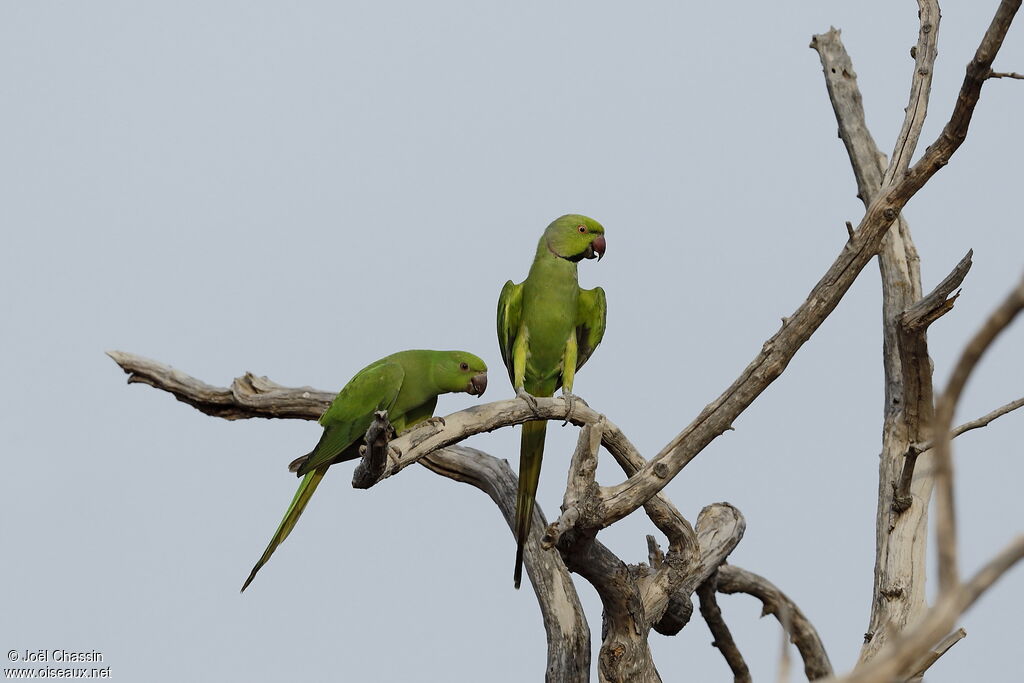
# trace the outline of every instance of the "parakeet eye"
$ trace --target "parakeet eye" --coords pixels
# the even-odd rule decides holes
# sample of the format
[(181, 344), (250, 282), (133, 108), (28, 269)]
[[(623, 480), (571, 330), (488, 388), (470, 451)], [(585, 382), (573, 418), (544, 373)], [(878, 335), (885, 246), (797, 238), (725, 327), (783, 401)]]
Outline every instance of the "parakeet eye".
[(460, 362), (460, 368), (463, 372), (464, 371), (468, 370), (469, 368), (468, 364), (466, 362), (462, 362), (461, 364)]
[(578, 226), (578, 230), (581, 234), (587, 232), (587, 229), (585, 225), (580, 225)]

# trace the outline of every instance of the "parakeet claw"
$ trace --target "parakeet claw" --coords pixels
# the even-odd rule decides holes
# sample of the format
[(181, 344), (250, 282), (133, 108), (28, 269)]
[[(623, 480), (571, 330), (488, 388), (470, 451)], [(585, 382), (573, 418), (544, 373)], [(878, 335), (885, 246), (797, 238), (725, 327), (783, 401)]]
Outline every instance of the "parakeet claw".
[(539, 405), (535, 397), (527, 392), (526, 393), (525, 389), (519, 388), (516, 393), (517, 397), (526, 402), (530, 407), (532, 411), (536, 414), (539, 412)]
[(430, 424), (438, 431), (446, 427), (446, 422), (444, 418), (440, 416), (432, 416), (425, 421)]
[(562, 426), (568, 425), (571, 420), (577, 397), (572, 393), (563, 389), (562, 396), (564, 401), (566, 402), (567, 408), (566, 416)]

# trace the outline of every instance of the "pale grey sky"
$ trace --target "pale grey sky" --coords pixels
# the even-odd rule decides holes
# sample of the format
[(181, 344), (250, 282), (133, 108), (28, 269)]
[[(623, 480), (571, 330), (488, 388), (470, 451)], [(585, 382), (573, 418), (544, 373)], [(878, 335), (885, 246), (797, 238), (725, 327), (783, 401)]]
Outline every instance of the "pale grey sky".
[[(478, 492), (415, 468), (367, 492), (350, 489), (351, 465), (332, 470), (294, 532), (243, 596), (237, 590), (278, 523), (297, 485), (284, 466), (315, 443), (319, 428), (303, 421), (217, 421), (148, 387), (130, 386), (103, 351), (114, 348), (150, 356), (218, 385), (249, 369), (282, 383), (336, 390), (365, 363), (404, 347), (464, 348), (482, 355), (494, 370), (486, 400), (511, 396), (494, 339), (494, 304), (504, 280), (524, 278), (540, 231), (562, 212), (586, 212), (607, 227), (608, 256), (581, 265), (581, 282), (608, 292), (609, 328), (603, 344), (577, 379), (577, 392), (615, 420), (644, 452), (652, 455), (730, 382), (803, 298), (847, 239), (843, 224), (863, 214), (809, 37), (836, 25), (853, 57), (874, 137), (888, 151), (903, 117), (917, 31), (914, 2), (649, 3), (63, 2), (1, 0), (0, 5), (0, 279), (3, 328), (0, 513), (3, 649), (101, 650), (114, 677), (127, 681), (365, 681), (540, 680), (544, 669), (544, 635), (533, 592), (512, 590), (513, 538), (491, 502)], [(667, 488), (691, 520), (706, 503), (729, 500), (747, 516), (748, 530), (731, 561), (768, 577), (794, 598), (817, 626), (839, 671), (853, 665), (867, 623), (882, 401), (877, 268), (872, 265), (779, 381)], [(925, 288), (930, 288), (973, 246), (976, 261), (955, 311), (934, 326), (930, 341), (941, 386), (962, 343), (1023, 271), (1024, 241), (1019, 221), (1022, 83), (1000, 80), (986, 85), (967, 144), (906, 209), (922, 257)], [(956, 457), (964, 571), (971, 572), (1024, 527), (1022, 412), (958, 440)], [(1023, 571), (1013, 570), (963, 621), (970, 635), (943, 659), (930, 681), (1018, 680)], [(944, 2), (931, 115), (921, 146), (936, 136), (996, 2)], [(959, 418), (969, 419), (1024, 394), (1020, 323), (997, 344), (970, 384)], [(665, 680), (729, 680), (728, 671), (699, 618), (674, 639), (651, 635), (656, 661)], [(774, 676), (780, 635), (753, 598), (722, 597), (724, 612), (758, 680)], [(557, 510), (575, 430), (551, 427), (538, 501), (548, 514)], [(637, 514), (601, 535), (627, 562), (644, 561), (649, 521)], [(469, 443), (516, 462), (518, 434), (505, 429)], [(1014, 26), (995, 65), (1005, 71), (1024, 68), (1022, 27)], [(601, 608), (593, 590), (579, 581), (597, 647)], [(459, 394), (441, 400), (441, 415), (473, 402)], [(606, 464), (600, 474), (607, 484), (621, 476)]]

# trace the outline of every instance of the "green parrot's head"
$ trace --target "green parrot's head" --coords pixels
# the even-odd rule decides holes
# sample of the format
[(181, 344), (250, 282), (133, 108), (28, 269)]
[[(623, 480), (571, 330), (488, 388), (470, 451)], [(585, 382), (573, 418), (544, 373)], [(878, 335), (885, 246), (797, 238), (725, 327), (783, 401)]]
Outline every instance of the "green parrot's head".
[(574, 262), (578, 262), (583, 259), (602, 258), (605, 252), (606, 244), (604, 227), (594, 219), (578, 214), (567, 214), (558, 218), (548, 226), (542, 238), (548, 250), (559, 257)]
[(487, 387), (487, 367), (483, 360), (473, 354), (463, 351), (445, 351), (434, 369), (434, 377), (440, 387), (449, 392), (463, 392), (480, 397)]

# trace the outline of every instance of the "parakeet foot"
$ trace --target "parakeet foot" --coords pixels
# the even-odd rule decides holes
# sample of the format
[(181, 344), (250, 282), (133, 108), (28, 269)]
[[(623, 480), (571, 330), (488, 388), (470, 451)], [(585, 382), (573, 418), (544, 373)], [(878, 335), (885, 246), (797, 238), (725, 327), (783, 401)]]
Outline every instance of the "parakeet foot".
[(562, 426), (568, 425), (571, 420), (577, 397), (572, 393), (563, 389), (562, 396), (564, 401), (566, 402), (567, 408), (566, 416)]
[(434, 427), (436, 431), (440, 431), (442, 429), (446, 427), (446, 422), (444, 418), (440, 416), (432, 416), (424, 421)]
[(517, 397), (526, 402), (530, 407), (532, 411), (536, 414), (539, 412), (539, 405), (535, 397), (527, 392), (526, 393), (525, 389), (519, 388), (516, 393)]

